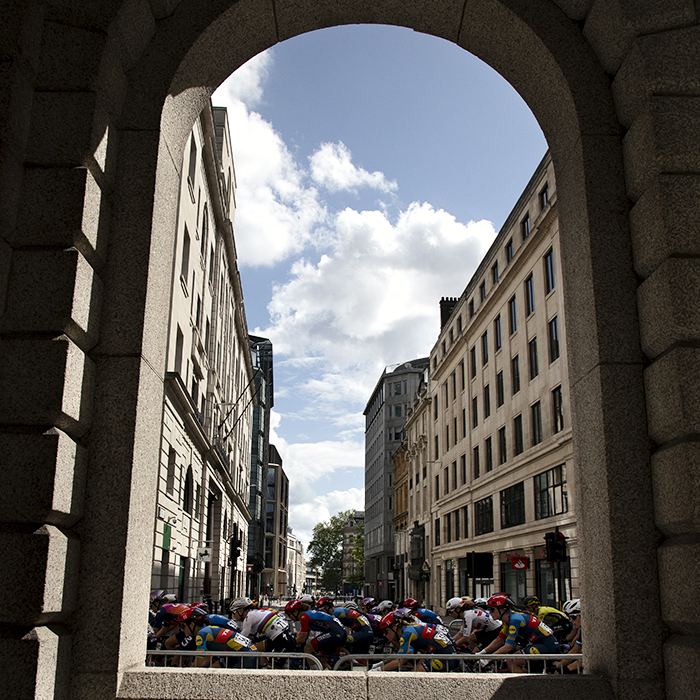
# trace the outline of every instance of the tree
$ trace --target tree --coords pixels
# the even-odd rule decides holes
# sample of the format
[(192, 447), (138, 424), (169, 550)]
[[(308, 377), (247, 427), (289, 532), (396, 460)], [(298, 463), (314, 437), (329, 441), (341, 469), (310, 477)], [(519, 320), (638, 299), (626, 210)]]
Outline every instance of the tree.
[(361, 589), (364, 579), (364, 570), (365, 566), (364, 547), (364, 521), (359, 521), (356, 525), (356, 533), (353, 538), (354, 547), (350, 554), (356, 565), (354, 572), (350, 577), (350, 583)]
[(312, 539), (308, 547), (309, 561), (312, 567), (322, 568), (322, 586), (326, 591), (335, 592), (341, 586), (343, 569), (342, 564), (343, 556), (342, 552), (343, 536), (343, 529), (349, 520), (354, 514), (354, 510), (348, 510), (332, 516), (329, 521), (320, 522), (314, 527)]

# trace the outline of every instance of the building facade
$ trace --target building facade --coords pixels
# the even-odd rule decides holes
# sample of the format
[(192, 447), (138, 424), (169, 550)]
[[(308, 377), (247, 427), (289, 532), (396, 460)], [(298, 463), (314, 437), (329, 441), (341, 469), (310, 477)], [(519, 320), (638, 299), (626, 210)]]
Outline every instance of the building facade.
[(363, 590), (364, 568), (360, 569), (357, 559), (353, 556), (353, 552), (358, 545), (358, 538), (361, 538), (360, 542), (364, 542), (364, 512), (356, 510), (343, 527), (342, 554), (342, 594), (347, 595), (360, 595)]
[(278, 596), (287, 594), (287, 556), (289, 481), (284, 471), (281, 458), (275, 446), (270, 444), (267, 471), (267, 479), (265, 531), (264, 568), (262, 572), (262, 592), (267, 596), (274, 595)]
[(291, 597), (297, 597), (303, 592), (306, 582), (306, 567), (303, 543), (299, 540), (293, 532), (291, 527), (287, 528), (287, 590), (286, 594)]
[[(485, 596), (502, 589), (517, 599), (536, 593), (544, 603), (554, 604), (578, 594), (578, 546), (574, 492), (574, 470), (566, 344), (564, 335), (565, 313), (562, 294), (556, 188), (551, 158), (546, 155), (460, 298), (441, 301), (441, 333), (431, 352), (431, 374), (428, 395), (418, 401), (407, 427), (407, 450), (414, 464), (409, 469), (409, 520), (424, 525), (428, 554), (430, 603), (439, 606), (455, 594)], [(566, 540), (566, 561), (549, 562), (545, 554), (545, 534)]]
[(247, 503), (250, 474), (250, 455), (253, 390), (250, 384), (253, 372), (248, 345), (247, 327), (233, 238), (235, 176), (226, 109), (207, 105), (195, 123), (184, 153), (176, 230), (163, 413), (151, 587), (176, 592), (181, 601), (208, 600), (216, 605), (226, 599), (240, 595), (244, 589), (244, 560), (239, 553), (247, 535), (249, 515)]
[(429, 362), (429, 358), (420, 358), (385, 370), (377, 383), (365, 409), (365, 593), (378, 599), (394, 598), (396, 589), (394, 579), (394, 467), (392, 456), (403, 440), (405, 419), (413, 396), (417, 390), (425, 369)]

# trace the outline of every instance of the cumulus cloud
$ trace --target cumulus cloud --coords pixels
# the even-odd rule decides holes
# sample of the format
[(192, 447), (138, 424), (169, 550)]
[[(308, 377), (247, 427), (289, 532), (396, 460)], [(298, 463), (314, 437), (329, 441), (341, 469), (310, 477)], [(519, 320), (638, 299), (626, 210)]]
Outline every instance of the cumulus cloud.
[(376, 171), (371, 173), (353, 164), (350, 150), (341, 142), (336, 143), (323, 143), (320, 148), (309, 157), (311, 168), (311, 177), (319, 186), (323, 186), (332, 193), (344, 190), (355, 192), (359, 187), (368, 187), (385, 192), (395, 191), (397, 187), (396, 181), (388, 181), (382, 172)]

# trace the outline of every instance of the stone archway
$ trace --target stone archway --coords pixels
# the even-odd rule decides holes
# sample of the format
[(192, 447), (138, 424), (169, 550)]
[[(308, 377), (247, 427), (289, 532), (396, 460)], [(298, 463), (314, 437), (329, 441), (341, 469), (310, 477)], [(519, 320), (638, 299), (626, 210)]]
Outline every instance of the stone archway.
[[(165, 341), (160, 312), (169, 291), (176, 189), (182, 141), (206, 96), (239, 64), (276, 42), (326, 25), (361, 22), (399, 24), (451, 40), (478, 55), (507, 78), (530, 105), (549, 140), (558, 179), (576, 451), (582, 477), (583, 595), (599, 614), (587, 622), (587, 668), (609, 679), (619, 698), (660, 697), (682, 697), (700, 666), (698, 636), (682, 615), (699, 596), (682, 577), (698, 558), (697, 435), (700, 431), (698, 348), (700, 336), (698, 207), (700, 156), (698, 137), (700, 79), (697, 4), (680, 0), (659, 5), (638, 0), (447, 0), (379, 1), (135, 0), (126, 2), (94, 2), (79, 10), (60, 3), (15, 3), (6, 15), (7, 52), (0, 160), (2, 189), (0, 255), (0, 346), (3, 395), (0, 430), (6, 482), (2, 535), (6, 550), (23, 553), (2, 577), (6, 592), (21, 603), (5, 608), (2, 654), (20, 668), (20, 697), (116, 697), (121, 672), (142, 664), (142, 601), (148, 586), (150, 540), (155, 487), (151, 466), (156, 462)], [(635, 636), (628, 617), (631, 595), (636, 616), (646, 619), (645, 637)]]

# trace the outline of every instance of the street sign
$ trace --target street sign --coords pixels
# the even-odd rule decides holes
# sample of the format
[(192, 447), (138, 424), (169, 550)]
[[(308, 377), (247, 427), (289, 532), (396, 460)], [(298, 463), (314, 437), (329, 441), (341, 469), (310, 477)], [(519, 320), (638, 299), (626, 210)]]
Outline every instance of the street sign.
[(211, 547), (199, 547), (197, 553), (197, 558), (199, 561), (207, 563), (212, 561), (211, 554)]

